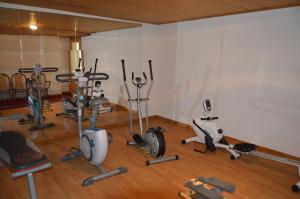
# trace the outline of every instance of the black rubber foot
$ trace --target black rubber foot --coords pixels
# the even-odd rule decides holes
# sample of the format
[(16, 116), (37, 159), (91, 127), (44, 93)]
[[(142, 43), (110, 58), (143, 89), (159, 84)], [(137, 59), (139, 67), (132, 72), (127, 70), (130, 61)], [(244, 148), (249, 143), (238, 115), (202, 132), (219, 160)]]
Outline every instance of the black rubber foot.
[(186, 140), (181, 140), (181, 144), (187, 144)]
[(150, 161), (147, 160), (145, 164), (147, 166), (151, 165), (150, 164)]
[(175, 155), (176, 160), (179, 160), (179, 155)]
[(230, 157), (231, 160), (235, 160), (236, 159), (232, 154)]
[(297, 186), (296, 184), (292, 186), (291, 189), (292, 191), (296, 193), (297, 191), (298, 193), (300, 189), (299, 186)]
[(108, 144), (109, 143), (110, 145), (113, 141), (113, 138), (111, 133), (107, 133)]

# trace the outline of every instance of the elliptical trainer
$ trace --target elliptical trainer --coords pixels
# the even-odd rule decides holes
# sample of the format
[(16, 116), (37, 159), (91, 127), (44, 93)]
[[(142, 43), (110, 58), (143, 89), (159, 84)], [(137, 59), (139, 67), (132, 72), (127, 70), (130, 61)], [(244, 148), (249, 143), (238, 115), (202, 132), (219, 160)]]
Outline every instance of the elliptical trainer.
[(26, 120), (19, 120), (19, 124), (29, 123), (32, 121), (37, 122), (37, 125), (33, 125), (27, 130), (32, 131), (33, 131), (46, 128), (54, 127), (56, 125), (53, 123), (44, 123), (43, 110), (43, 104), (41, 92), (41, 88), (42, 84), (40, 75), (42, 71), (43, 73), (50, 72), (57, 72), (59, 68), (55, 67), (46, 67), (42, 68), (40, 64), (36, 64), (33, 68), (19, 68), (18, 72), (23, 73), (34, 73), (35, 76), (37, 93), (38, 96), (36, 98), (33, 94), (33, 90), (31, 93), (32, 94), (28, 96), (28, 103), (32, 113), (31, 117), (28, 113), (28, 119)]
[(82, 114), (85, 101), (85, 97), (82, 93), (87, 81), (92, 80), (106, 80), (110, 77), (105, 73), (95, 73), (91, 76), (85, 77), (82, 71), (78, 68), (74, 74), (60, 74), (55, 77), (58, 82), (77, 82), (77, 97), (76, 101), (77, 107), (77, 120), (80, 146), (80, 148), (76, 150), (71, 153), (64, 156), (62, 161), (67, 161), (79, 156), (84, 156), (87, 161), (91, 164), (95, 166), (100, 170), (100, 174), (96, 176), (90, 177), (86, 179), (82, 182), (82, 186), (87, 186), (92, 184), (97, 181), (113, 176), (127, 172), (127, 169), (124, 167), (120, 167), (109, 172), (105, 172), (102, 166), (102, 162), (103, 162), (107, 154), (108, 144), (108, 135), (106, 129), (95, 128), (97, 114), (98, 112), (99, 106), (103, 104), (103, 99), (100, 97), (96, 97), (92, 98), (90, 102), (90, 106), (93, 112), (90, 121), (90, 125), (88, 129), (83, 129), (82, 124)]
[[(146, 153), (150, 153), (155, 159), (146, 161), (147, 166), (152, 164), (164, 162), (174, 160), (178, 160), (179, 156), (177, 155), (166, 157), (163, 156), (165, 152), (166, 145), (163, 133), (165, 131), (160, 127), (156, 127), (148, 128), (148, 104), (150, 92), (153, 84), (153, 76), (152, 69), (151, 60), (149, 60), (149, 66), (151, 82), (148, 88), (147, 93), (145, 98), (141, 97), (141, 88), (147, 84), (147, 77), (145, 72), (143, 71), (144, 81), (139, 77), (134, 78), (134, 74), (132, 71), (132, 84), (136, 87), (137, 91), (137, 98), (132, 98), (127, 84), (126, 77), (125, 62), (122, 58), (121, 63), (122, 63), (123, 79), (124, 83), (128, 96), (128, 103), (129, 107), (128, 108), (129, 112), (130, 126), (129, 132), (132, 136), (132, 140), (127, 142), (128, 145), (137, 145), (144, 149)], [(132, 111), (133, 113), (132, 106), (133, 102), (137, 103), (138, 120), (138, 124), (140, 133), (135, 133), (133, 129), (133, 120)], [(146, 129), (146, 133), (144, 134), (141, 102), (144, 102), (145, 107)]]

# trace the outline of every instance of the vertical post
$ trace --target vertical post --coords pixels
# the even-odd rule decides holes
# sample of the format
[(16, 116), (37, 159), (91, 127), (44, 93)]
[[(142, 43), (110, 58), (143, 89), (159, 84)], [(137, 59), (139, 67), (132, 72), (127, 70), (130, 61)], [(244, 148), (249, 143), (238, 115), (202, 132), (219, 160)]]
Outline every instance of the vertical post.
[(34, 180), (33, 175), (34, 174), (30, 173), (28, 175), (27, 173), (28, 184), (30, 192), (31, 198), (32, 199), (36, 199), (36, 194)]
[(148, 98), (145, 98), (145, 110), (146, 124), (146, 132), (149, 128), (148, 114)]
[(129, 109), (129, 113), (130, 127), (130, 133), (133, 134), (133, 125), (132, 110), (132, 102), (130, 98), (128, 101)]
[(36, 83), (39, 101), (40, 115), (39, 121), (41, 125), (42, 123), (43, 125), (43, 106), (42, 102), (43, 104), (41, 93), (41, 87), (40, 74), (36, 74)]
[(139, 126), (141, 134), (143, 134), (142, 118), (142, 112), (140, 104), (140, 86), (139, 84), (141, 83), (137, 83), (136, 88), (137, 86), (137, 104), (138, 118)]
[(148, 122), (148, 105), (149, 97), (153, 84), (153, 76), (152, 65), (152, 61), (150, 60), (148, 60), (149, 65), (150, 77), (151, 83), (150, 81), (150, 86), (148, 88), (145, 101), (145, 105), (146, 119), (146, 126), (147, 130), (149, 128), (148, 125), (149, 125)]
[(90, 102), (92, 105), (92, 117), (90, 119), (90, 129), (96, 128), (95, 127), (98, 111), (100, 109), (99, 104), (94, 104), (98, 102), (93, 101), (96, 99), (92, 99), (92, 101)]
[(80, 79), (79, 77), (77, 84), (78, 84), (77, 87), (77, 102), (76, 100), (77, 108), (77, 119), (78, 129), (80, 141), (81, 143), (82, 127), (82, 109), (80, 104), (81, 102), (80, 103), (81, 93), (81, 89), (79, 79)]

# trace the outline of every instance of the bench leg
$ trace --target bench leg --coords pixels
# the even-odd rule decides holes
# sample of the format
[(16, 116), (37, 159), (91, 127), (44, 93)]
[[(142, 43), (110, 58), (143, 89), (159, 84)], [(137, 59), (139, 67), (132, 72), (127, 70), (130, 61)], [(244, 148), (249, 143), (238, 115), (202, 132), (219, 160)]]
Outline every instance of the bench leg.
[(36, 194), (34, 180), (33, 175), (34, 174), (31, 173), (27, 174), (28, 183), (31, 197), (31, 199), (36, 199)]

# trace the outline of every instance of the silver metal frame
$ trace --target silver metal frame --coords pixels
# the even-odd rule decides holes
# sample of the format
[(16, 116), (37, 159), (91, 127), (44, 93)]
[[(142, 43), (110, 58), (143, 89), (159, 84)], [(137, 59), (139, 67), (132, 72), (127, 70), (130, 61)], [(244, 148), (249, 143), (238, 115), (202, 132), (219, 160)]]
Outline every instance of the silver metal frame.
[[(98, 73), (94, 72), (92, 77), (84, 77), (84, 76), (81, 70), (79, 72), (79, 70), (74, 74), (61, 74), (59, 79), (57, 75), (56, 78), (59, 82), (77, 82), (77, 97), (76, 101), (77, 109), (77, 120), (79, 139), (79, 145), (81, 149), (82, 143), (82, 136), (84, 131), (83, 128), (82, 122), (83, 118), (82, 116), (83, 112), (83, 107), (84, 105), (82, 101), (83, 97), (82, 93), (87, 81), (92, 80), (104, 80), (103, 78), (97, 77), (95, 76), (98, 75), (103, 76), (104, 73)], [(87, 186), (92, 184), (96, 181), (97, 181), (110, 177), (121, 174), (127, 172), (127, 169), (124, 167), (120, 167), (108, 172), (106, 172), (102, 166), (103, 165), (95, 165), (99, 170), (100, 174), (95, 176), (89, 177), (83, 181), (81, 185), (83, 186)], [(96, 119), (99, 109), (101, 103), (95, 103), (91, 105), (93, 110), (92, 116), (90, 119), (90, 123), (89, 127), (90, 129), (94, 129), (96, 124)], [(75, 158), (80, 156), (84, 156), (83, 152), (79, 149), (75, 151), (72, 151), (74, 152), (68, 154), (63, 157), (62, 161), (67, 161)], [(96, 64), (95, 65), (95, 70), (93, 71), (96, 71)], [(107, 79), (109, 77), (106, 73)], [(72, 78), (75, 77), (75, 79), (69, 79)], [(97, 63), (98, 58), (97, 60), (96, 58), (96, 63)]]
[[(150, 79), (150, 84), (147, 90), (146, 97), (144, 98), (141, 97), (141, 88), (146, 85), (148, 81), (145, 73), (143, 73), (145, 80), (144, 82), (140, 81), (139, 83), (135, 80), (133, 74), (132, 77), (132, 83), (136, 88), (136, 90), (137, 98), (132, 98), (129, 89), (126, 78), (125, 64), (125, 60), (121, 60), (123, 69), (123, 79), (124, 84), (128, 97), (128, 101), (129, 123), (129, 133), (130, 133), (132, 137), (135, 133), (133, 129), (133, 113), (132, 106), (133, 102), (137, 102), (138, 121), (138, 125), (141, 136), (144, 136), (142, 139), (145, 141), (145, 136), (144, 132), (148, 130), (149, 129), (148, 110), (148, 104), (150, 93), (152, 89), (153, 83), (151, 60), (149, 60), (149, 66), (151, 78)], [(159, 157), (155, 157), (155, 159), (146, 161), (146, 165), (150, 165), (168, 161), (176, 160), (180, 159), (178, 155), (172, 155), (174, 156), (166, 157), (163, 156)], [(145, 118), (146, 122), (145, 123), (146, 129), (143, 128), (143, 122), (141, 104), (143, 102), (144, 102), (145, 108)], [(151, 153), (150, 147), (147, 144), (146, 146), (142, 146), (142, 147), (146, 152)], [(130, 140), (127, 145), (137, 145), (137, 144), (134, 140)]]
[(42, 165), (38, 167), (34, 167), (34, 168), (26, 170), (18, 171), (12, 173), (12, 177), (15, 178), (22, 176), (27, 175), (27, 180), (30, 193), (31, 199), (36, 199), (36, 193), (34, 180), (33, 173), (36, 172), (46, 169), (51, 167), (53, 165), (49, 162), (47, 163)]

